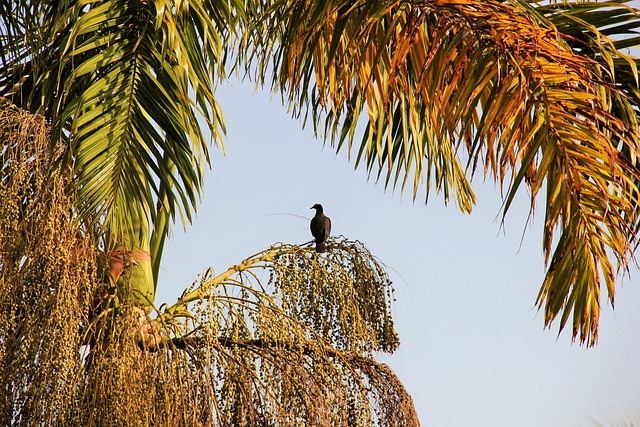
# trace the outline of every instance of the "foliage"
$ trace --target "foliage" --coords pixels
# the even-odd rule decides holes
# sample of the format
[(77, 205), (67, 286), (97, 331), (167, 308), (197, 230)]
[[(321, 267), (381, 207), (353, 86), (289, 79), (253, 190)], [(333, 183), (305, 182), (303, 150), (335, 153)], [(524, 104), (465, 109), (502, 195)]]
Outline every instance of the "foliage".
[[(275, 245), (216, 276), (209, 270), (172, 306), (164, 309), (156, 321), (160, 327), (159, 346), (186, 348), (189, 359), (214, 367), (210, 379), (220, 405), (213, 415), (221, 425), (258, 425), (268, 419), (276, 425), (418, 425), (413, 405), (402, 385), (386, 365), (375, 362), (372, 357), (376, 351), (393, 352), (398, 344), (389, 310), (392, 289), (387, 274), (361, 243), (343, 239), (332, 242), (326, 255), (318, 255), (312, 248), (286, 244)], [(263, 279), (265, 268), (270, 273)]]
[(77, 356), (82, 340), (82, 327), (85, 323), (95, 281), (94, 244), (77, 234), (77, 225), (70, 220), (74, 215), (72, 198), (66, 192), (69, 180), (68, 174), (49, 175), (50, 166), (63, 152), (61, 145), (51, 151), (47, 125), (44, 117), (25, 113), (0, 98), (0, 165), (2, 169), (0, 191), (0, 425), (54, 425), (57, 413), (73, 396), (77, 370), (81, 362)]
[[(201, 188), (204, 168), (208, 163), (208, 141), (220, 142), (221, 113), (213, 95), (213, 82), (222, 60), (222, 37), (227, 33), (230, 3), (211, 1), (184, 3), (117, 0), (94, 2), (79, 0), (67, 0), (58, 2), (2, 2), (0, 33), (3, 47), (0, 51), (0, 95), (6, 96), (23, 109), (43, 114), (52, 122), (53, 141), (62, 139), (69, 147), (63, 160), (64, 166), (71, 166), (78, 191), (78, 207), (86, 218), (99, 221), (101, 225), (129, 249), (153, 250), (156, 273), (170, 218), (181, 216), (183, 221), (190, 220)], [(206, 123), (211, 138), (203, 132), (199, 119)], [(152, 222), (151, 235), (147, 227), (150, 218)]]
[(416, 198), (422, 184), (468, 211), (476, 200), (469, 181), (479, 171), (494, 178), (503, 190), (505, 216), (517, 191), (529, 190), (532, 212), (541, 198), (545, 213), (544, 248), (548, 270), (537, 300), (544, 313), (547, 327), (559, 316), (561, 331), (572, 316), (573, 337), (592, 346), (597, 340), (602, 285), (614, 304), (616, 274), (627, 270), (637, 243), (638, 217), (638, 86), (637, 59), (623, 51), (639, 44), (637, 11), (623, 1), (531, 2), (525, 0), (468, 2), (442, 0), (421, 2), (269, 0), (240, 3), (105, 0), (100, 2), (68, 1), (35, 5), (28, 2), (2, 2), (0, 91), (22, 107), (45, 114), (52, 121), (54, 141), (62, 137), (70, 146), (63, 163), (73, 167), (81, 213), (115, 235), (124, 249), (148, 252), (150, 257), (132, 284), (151, 301), (170, 218), (190, 219), (201, 187), (203, 166), (208, 163), (207, 145), (197, 118), (204, 119), (216, 143), (223, 126), (213, 92), (214, 77), (229, 63), (279, 90), (296, 115), (303, 115), (337, 150), (345, 149), (387, 186), (409, 188)]
[[(623, 2), (431, 1), (345, 1), (270, 0), (242, 2), (67, 0), (59, 2), (0, 2), (0, 92), (22, 108), (45, 116), (52, 126), (48, 137), (42, 118), (34, 119), (3, 103), (1, 270), (0, 332), (5, 421), (27, 424), (121, 424), (258, 423), (275, 416), (278, 422), (413, 424), (415, 417), (405, 392), (385, 366), (372, 362), (372, 351), (393, 351), (397, 343), (388, 312), (387, 278), (377, 262), (358, 242), (338, 241), (327, 258), (320, 258), (307, 248), (278, 245), (215, 278), (209, 276), (151, 323), (148, 313), (170, 219), (190, 220), (202, 185), (203, 170), (210, 158), (201, 119), (217, 144), (224, 127), (214, 95), (214, 81), (230, 62), (281, 92), (295, 115), (304, 116), (336, 150), (345, 149), (377, 179), (418, 196), (422, 183), (469, 212), (475, 200), (470, 181), (480, 171), (496, 180), (504, 192), (504, 215), (523, 186), (531, 194), (531, 210), (544, 194), (544, 248), (548, 269), (537, 300), (549, 326), (558, 316), (561, 330), (572, 316), (573, 337), (591, 346), (597, 342), (602, 285), (613, 305), (616, 273), (627, 269), (637, 244), (639, 112), (637, 59), (622, 50), (639, 44), (637, 11)], [(292, 397), (285, 403), (265, 386), (273, 382)], [(264, 286), (253, 265), (273, 272), (268, 286)], [(308, 390), (323, 390), (323, 401), (310, 403)], [(80, 411), (88, 402), (100, 404), (94, 414)], [(123, 277), (114, 260), (128, 266)]]
[[(220, 316), (230, 319), (240, 314), (245, 317), (253, 317), (252, 326), (258, 331), (271, 328), (270, 324), (279, 322), (278, 317), (284, 313), (331, 340), (341, 350), (370, 354), (374, 351), (394, 351), (398, 345), (388, 304), (393, 300), (391, 283), (382, 265), (373, 257), (362, 243), (338, 238), (329, 243), (330, 253), (320, 256), (308, 246), (277, 244), (257, 254), (217, 276), (212, 277), (212, 270), (208, 271), (195, 289), (187, 289), (174, 305), (166, 309), (157, 321), (163, 323), (169, 318), (173, 323), (178, 318), (192, 319), (191, 311), (185, 311), (191, 303), (227, 306), (226, 297), (235, 302), (235, 297), (227, 294), (235, 289), (242, 294), (243, 305), (234, 309), (227, 308), (218, 310)], [(270, 269), (270, 275), (267, 287), (259, 277), (259, 270)], [(266, 306), (275, 311), (257, 311), (256, 304), (263, 310)], [(274, 300), (268, 295), (280, 295), (279, 300)], [(212, 323), (219, 324), (224, 323), (221, 318)], [(191, 329), (202, 327), (200, 323)], [(282, 331), (291, 329), (283, 326)]]
[[(636, 161), (640, 139), (637, 59), (621, 50), (639, 44), (637, 11), (621, 2), (548, 2), (368, 1), (311, 2), (304, 0), (266, 1), (259, 10), (269, 10), (260, 27), (247, 34), (247, 58), (257, 60), (259, 80), (267, 81), (273, 70), (272, 85), (281, 91), (296, 115), (310, 117), (316, 130), (338, 150), (344, 149), (386, 186), (410, 187), (415, 199), (422, 184), (443, 194), (445, 201), (455, 200), (463, 211), (470, 211), (475, 199), (469, 180), (478, 170), (493, 177), (503, 191), (505, 216), (516, 193), (525, 187), (531, 196), (532, 213), (537, 199), (542, 197), (545, 212), (544, 249), (548, 270), (538, 298), (548, 326), (559, 314), (561, 331), (573, 313), (573, 337), (591, 346), (597, 342), (601, 284), (606, 286), (610, 303), (614, 301), (616, 271), (626, 271), (637, 243), (639, 178)], [(357, 143), (363, 113), (366, 126)]]
[(199, 426), (203, 425), (418, 426), (412, 400), (389, 367), (374, 360), (376, 352), (392, 352), (399, 346), (390, 311), (393, 290), (385, 270), (362, 243), (339, 239), (330, 244), (330, 253), (320, 255), (308, 246), (277, 244), (216, 276), (209, 269), (174, 305), (158, 311), (155, 321), (139, 306), (132, 288), (109, 281), (132, 273), (134, 266), (130, 254), (124, 254), (118, 274), (110, 257), (97, 250), (92, 231), (79, 222), (69, 175), (51, 171), (52, 166), (65, 150), (49, 151), (49, 132), (43, 117), (30, 115), (2, 100), (0, 115), (2, 179), (0, 189), (0, 424), (19, 426)]
[(390, 315), (391, 287), (383, 268), (361, 243), (340, 239), (332, 242), (329, 253), (319, 255), (309, 248), (279, 243), (215, 277), (210, 270), (173, 305), (151, 313), (160, 258), (171, 219), (191, 220), (209, 159), (205, 125), (217, 145), (224, 128), (214, 93), (215, 80), (229, 63), (273, 85), (298, 116), (304, 116), (336, 150), (345, 149), (377, 179), (418, 196), (423, 183), (469, 212), (475, 200), (470, 181), (479, 170), (497, 181), (504, 192), (504, 215), (521, 187), (530, 191), (532, 213), (539, 196), (544, 194), (544, 249), (549, 269), (537, 299), (548, 325), (559, 316), (561, 330), (572, 315), (573, 337), (592, 346), (597, 340), (602, 284), (613, 305), (616, 273), (627, 269), (637, 242), (640, 175), (636, 164), (640, 139), (637, 59), (622, 50), (639, 44), (637, 11), (621, 2), (435, 1), (345, 1), (272, 0), (241, 2), (200, 1), (65, 0), (58, 2), (0, 2), (0, 92), (20, 108), (0, 100), (0, 422), (7, 425), (418, 425), (411, 400), (393, 372), (372, 358), (377, 351), (393, 352), (399, 344)]

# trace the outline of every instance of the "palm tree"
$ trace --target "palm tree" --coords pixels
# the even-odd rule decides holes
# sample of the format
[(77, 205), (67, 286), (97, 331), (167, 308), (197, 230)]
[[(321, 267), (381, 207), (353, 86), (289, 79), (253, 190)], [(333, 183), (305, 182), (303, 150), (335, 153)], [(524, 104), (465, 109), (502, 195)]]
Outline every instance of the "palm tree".
[[(393, 352), (399, 344), (390, 313), (393, 288), (383, 267), (362, 243), (339, 239), (330, 242), (330, 253), (319, 255), (311, 245), (276, 244), (215, 276), (210, 269), (171, 306), (156, 310), (157, 316), (151, 323), (128, 287), (109, 287), (95, 279), (110, 267), (96, 262), (97, 247), (86, 225), (78, 223), (76, 197), (70, 172), (51, 171), (66, 152), (60, 143), (53, 147), (45, 117), (27, 113), (3, 100), (0, 104), (3, 179), (0, 188), (0, 320), (0, 425), (102, 426), (287, 425), (302, 423), (317, 425), (419, 425), (413, 404), (401, 382), (387, 366), (374, 360), (374, 352)], [(124, 254), (124, 277), (131, 280), (131, 258)], [(271, 273), (263, 280), (264, 269)]]
[[(622, 51), (638, 44), (636, 11), (622, 2), (532, 3), (521, 0), (470, 2), (445, 1), (399, 2), (362, 1), (308, 2), (298, 0), (253, 2), (81, 1), (2, 3), (0, 92), (19, 108), (2, 103), (2, 194), (0, 328), (3, 396), (0, 416), (5, 424), (186, 425), (215, 424), (416, 425), (412, 402), (393, 373), (373, 359), (374, 351), (393, 351), (398, 344), (389, 314), (390, 284), (382, 267), (360, 242), (336, 241), (323, 258), (305, 246), (276, 245), (215, 276), (208, 272), (171, 307), (153, 307), (161, 251), (172, 220), (190, 221), (200, 194), (203, 170), (209, 163), (207, 133), (219, 147), (224, 127), (213, 84), (231, 67), (279, 90), (296, 115), (310, 118), (318, 134), (338, 150), (345, 149), (377, 179), (404, 190), (408, 183), (414, 197), (433, 188), (468, 212), (476, 200), (469, 181), (479, 168), (499, 182), (505, 193), (504, 214), (522, 184), (530, 191), (532, 212), (541, 189), (545, 194), (544, 248), (549, 269), (537, 299), (548, 326), (560, 314), (560, 330), (572, 315), (573, 337), (591, 346), (597, 341), (601, 283), (606, 284), (609, 302), (614, 301), (616, 271), (625, 270), (632, 258), (637, 227), (638, 60)], [(273, 272), (266, 282), (253, 272), (263, 267)]]

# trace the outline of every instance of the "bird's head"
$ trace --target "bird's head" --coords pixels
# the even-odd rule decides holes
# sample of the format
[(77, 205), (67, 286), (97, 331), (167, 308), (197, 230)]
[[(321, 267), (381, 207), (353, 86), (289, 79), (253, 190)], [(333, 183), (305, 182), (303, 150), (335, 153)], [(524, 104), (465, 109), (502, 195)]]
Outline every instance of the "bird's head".
[(316, 203), (309, 209), (316, 209), (316, 212), (323, 212), (323, 208), (321, 204)]

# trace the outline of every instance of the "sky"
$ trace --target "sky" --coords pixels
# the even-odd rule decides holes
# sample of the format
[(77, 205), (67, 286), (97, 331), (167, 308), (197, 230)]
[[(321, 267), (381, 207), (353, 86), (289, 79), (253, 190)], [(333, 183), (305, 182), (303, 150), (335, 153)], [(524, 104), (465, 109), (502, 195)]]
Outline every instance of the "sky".
[(478, 201), (471, 214), (464, 214), (453, 204), (445, 206), (442, 196), (434, 193), (424, 204), (424, 187), (415, 203), (410, 195), (384, 190), (383, 184), (368, 180), (364, 170), (354, 170), (354, 163), (314, 137), (311, 129), (303, 130), (300, 122), (291, 118), (277, 96), (255, 89), (253, 84), (235, 81), (223, 84), (215, 94), (224, 111), (227, 128), (226, 156), (218, 149), (212, 149), (212, 170), (207, 172), (203, 198), (195, 220), (185, 233), (178, 225), (166, 245), (161, 266), (156, 304), (171, 303), (209, 266), (220, 272), (276, 242), (301, 244), (310, 241), (309, 222), (313, 203), (321, 203), (332, 222), (332, 235), (361, 241), (387, 265), (397, 294), (392, 310), (402, 346), (392, 355), (379, 354), (377, 360), (387, 364), (395, 371), (413, 398), (422, 425), (430, 427), (529, 427), (592, 426), (612, 419), (640, 422), (640, 274), (636, 271), (618, 282), (615, 312), (604, 300), (598, 346), (589, 349), (572, 342), (570, 329), (559, 335), (557, 323), (545, 330), (542, 314), (534, 304), (545, 271), (541, 240), (544, 212), (540, 209), (529, 223), (529, 198), (524, 192), (510, 211), (504, 226), (501, 222), (501, 199), (498, 187), (479, 176), (472, 182)]

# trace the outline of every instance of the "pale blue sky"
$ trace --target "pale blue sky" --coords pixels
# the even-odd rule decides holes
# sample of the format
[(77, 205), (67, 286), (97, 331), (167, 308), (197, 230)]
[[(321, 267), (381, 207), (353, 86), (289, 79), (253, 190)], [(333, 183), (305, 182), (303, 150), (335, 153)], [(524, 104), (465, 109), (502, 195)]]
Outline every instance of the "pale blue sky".
[(523, 236), (529, 209), (526, 193), (512, 208), (504, 229), (500, 227), (500, 194), (492, 182), (473, 181), (479, 201), (471, 215), (462, 214), (455, 205), (444, 206), (441, 195), (433, 194), (427, 206), (423, 203), (424, 190), (414, 204), (409, 194), (385, 193), (382, 185), (367, 181), (363, 170), (354, 171), (344, 154), (338, 156), (288, 115), (276, 96), (272, 101), (266, 92), (255, 92), (252, 83), (225, 84), (216, 92), (227, 122), (226, 156), (213, 149), (213, 168), (207, 174), (203, 201), (193, 225), (184, 233), (177, 226), (164, 254), (156, 303), (171, 302), (209, 265), (219, 272), (276, 242), (303, 243), (311, 239), (307, 220), (282, 213), (312, 217), (311, 205), (322, 202), (333, 223), (332, 234), (359, 240), (391, 268), (397, 299), (393, 309), (402, 346), (394, 355), (378, 357), (393, 368), (412, 395), (423, 427), (481, 427), (586, 426), (610, 418), (637, 419), (640, 412), (640, 275), (636, 272), (618, 286), (615, 314), (609, 305), (603, 307), (599, 345), (591, 350), (572, 343), (569, 329), (557, 338), (557, 326), (543, 331), (543, 318), (533, 305), (544, 273), (541, 242), (542, 210)]

